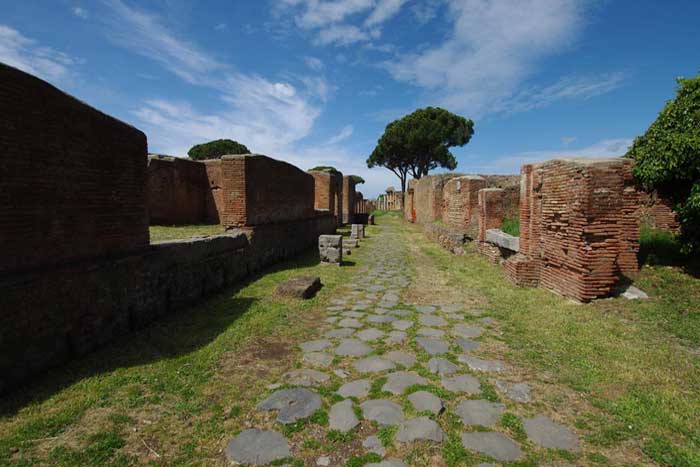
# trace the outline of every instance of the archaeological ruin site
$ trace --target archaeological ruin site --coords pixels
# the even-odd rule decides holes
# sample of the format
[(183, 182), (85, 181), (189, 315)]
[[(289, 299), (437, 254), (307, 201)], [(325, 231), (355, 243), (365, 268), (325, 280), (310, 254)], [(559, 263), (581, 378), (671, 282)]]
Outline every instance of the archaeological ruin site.
[[(676, 324), (650, 325), (644, 320), (668, 306), (677, 320), (698, 310), (671, 304), (680, 271), (645, 266), (644, 228), (671, 237), (680, 231), (679, 217), (669, 199), (641, 187), (630, 158), (559, 158), (522, 164), (519, 175), (439, 173), (409, 179), (404, 193), (392, 185), (377, 197), (363, 196), (357, 178), (342, 167), (306, 170), (265, 154), (234, 154), (204, 161), (150, 153), (147, 134), (76, 99), (33, 75), (0, 63), (0, 320), (1, 465), (116, 465), (473, 466), (696, 465), (698, 438), (686, 416), (697, 418), (696, 405), (681, 398), (670, 414), (661, 401), (667, 394), (697, 390), (697, 353), (678, 340), (660, 337)], [(685, 445), (687, 457), (659, 457), (654, 453)], [(655, 426), (636, 411), (656, 411), (664, 421)], [(645, 365), (674, 361), (671, 365), (649, 376)], [(678, 378), (695, 382), (685, 390), (669, 385)], [(658, 383), (663, 393), (646, 391)]]

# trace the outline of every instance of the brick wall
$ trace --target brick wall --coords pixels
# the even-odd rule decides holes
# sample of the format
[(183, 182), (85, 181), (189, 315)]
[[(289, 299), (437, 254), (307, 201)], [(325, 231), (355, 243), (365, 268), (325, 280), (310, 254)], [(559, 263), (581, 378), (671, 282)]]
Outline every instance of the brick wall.
[(504, 218), (505, 202), (505, 190), (497, 188), (486, 188), (478, 191), (478, 200), (477, 219), (478, 229), (477, 240), (480, 242), (486, 242), (486, 231), (489, 229), (500, 229)]
[(415, 199), (415, 190), (414, 188), (417, 181), (412, 179), (407, 182), (406, 194), (404, 202), (404, 207), (403, 211), (405, 220), (412, 223), (416, 222)]
[(209, 186), (209, 195), (205, 198), (206, 204), (205, 208), (206, 214), (206, 222), (214, 224), (221, 223), (221, 214), (223, 210), (223, 189), (221, 163), (220, 159), (201, 161), (205, 166), (207, 178)]
[(478, 208), (478, 199), (477, 195), (478, 191), (486, 186), (486, 182), (484, 178), (476, 175), (466, 175), (452, 178), (444, 184), (443, 193), (443, 205), (442, 220), (445, 225), (458, 231), (467, 234), (473, 239), (476, 235), (477, 230)]
[(314, 178), (291, 164), (273, 159), (266, 156), (249, 154), (249, 155), (222, 156), (221, 168), (223, 189), (223, 203), (222, 224), (227, 227), (235, 227), (268, 224), (315, 217), (314, 202)]
[(355, 182), (348, 176), (343, 176), (342, 193), (342, 223), (346, 224), (351, 223), (354, 215), (355, 199), (356, 199)]
[(38, 78), (0, 63), (0, 198), (0, 243), (2, 250), (0, 257), (0, 274), (89, 257), (101, 256), (146, 247), (149, 241), (146, 201), (146, 172), (147, 156), (146, 137), (142, 132), (79, 101)]
[(210, 222), (218, 223), (218, 215), (208, 211), (216, 208), (208, 175), (207, 167), (204, 163), (181, 158), (162, 156), (149, 156), (148, 165), (148, 202), (149, 220), (151, 225), (199, 224)]
[(673, 209), (673, 203), (669, 200), (659, 196), (657, 193), (649, 193), (639, 190), (639, 217), (642, 224), (650, 227), (667, 231), (673, 233), (679, 233), (680, 229), (680, 223), (677, 214)]
[(625, 159), (557, 159), (542, 163), (523, 166), (521, 184), (520, 235), (520, 253), (506, 261), (506, 274), (516, 283), (530, 285), (537, 284), (583, 302), (609, 295), (622, 276), (636, 272), (639, 230), (637, 217), (638, 199), (632, 174), (632, 162)]
[(309, 171), (309, 174), (313, 176), (315, 187), (314, 206), (316, 210), (328, 211), (336, 217), (338, 224), (342, 224), (343, 198), (343, 175), (339, 172), (315, 171)]
[(414, 203), (416, 215), (416, 222), (421, 223), (428, 223), (437, 220), (442, 220), (443, 202), (443, 188), (448, 181), (457, 175), (451, 174), (436, 174), (438, 175), (425, 176), (418, 180), (413, 184), (414, 194)]

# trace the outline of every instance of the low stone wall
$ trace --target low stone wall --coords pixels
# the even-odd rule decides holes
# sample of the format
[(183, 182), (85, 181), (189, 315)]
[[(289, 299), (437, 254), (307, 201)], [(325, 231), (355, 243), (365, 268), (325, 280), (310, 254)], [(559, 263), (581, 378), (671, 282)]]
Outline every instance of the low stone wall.
[(237, 282), (266, 266), (317, 245), (319, 235), (335, 232), (335, 218), (331, 215), (322, 215), (313, 218), (231, 231), (223, 235), (153, 244), (147, 249), (106, 259), (79, 262), (18, 274), (7, 275), (0, 278), (0, 371), (0, 393), (9, 391), (47, 369), (88, 353), (108, 342), (116, 336), (138, 329), (172, 312), (193, 304)]
[(430, 240), (437, 243), (443, 248), (454, 254), (463, 255), (465, 251), (464, 249), (470, 240), (469, 236), (444, 225), (435, 223), (430, 223), (423, 226), (426, 237)]

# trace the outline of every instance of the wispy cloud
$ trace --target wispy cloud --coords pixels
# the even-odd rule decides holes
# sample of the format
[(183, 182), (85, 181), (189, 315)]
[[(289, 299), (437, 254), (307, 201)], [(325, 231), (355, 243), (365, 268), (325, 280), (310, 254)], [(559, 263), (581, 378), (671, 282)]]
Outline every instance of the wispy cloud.
[(74, 66), (83, 63), (78, 59), (49, 47), (43, 46), (33, 39), (27, 37), (11, 27), (0, 24), (0, 61), (17, 68), (50, 81), (59, 82), (64, 81), (70, 77)]
[(332, 137), (327, 141), (326, 145), (333, 145), (337, 144), (342, 141), (343, 141), (352, 136), (354, 130), (352, 125), (347, 125), (342, 128), (340, 132)]
[[(567, 78), (547, 88), (519, 92), (522, 85), (534, 72), (542, 59), (565, 49), (575, 41), (583, 28), (586, 0), (445, 0), (448, 18), (454, 18), (451, 32), (443, 43), (420, 52), (405, 54), (386, 62), (385, 66), (396, 79), (424, 88), (431, 100), (456, 111), (468, 112), (472, 116), (479, 116), (490, 112), (507, 110), (520, 111), (543, 106), (559, 99), (590, 96), (609, 91), (619, 85), (623, 75), (611, 74), (598, 79), (580, 78)], [(511, 102), (512, 95), (517, 97)]]
[(375, 27), (383, 23), (398, 13), (401, 8), (406, 2), (406, 0), (379, 0), (376, 5), (376, 6), (364, 23), (366, 27)]
[(305, 64), (310, 68), (315, 71), (321, 71), (324, 69), (324, 65), (322, 61), (319, 59), (315, 57), (306, 56), (304, 59)]
[(568, 146), (575, 142), (578, 139), (575, 137), (570, 136), (566, 136), (561, 138), (561, 141), (563, 145)]
[(77, 6), (76, 6), (72, 8), (72, 10), (73, 14), (78, 17), (82, 19), (86, 19), (90, 16), (89, 15), (88, 11), (81, 7)]

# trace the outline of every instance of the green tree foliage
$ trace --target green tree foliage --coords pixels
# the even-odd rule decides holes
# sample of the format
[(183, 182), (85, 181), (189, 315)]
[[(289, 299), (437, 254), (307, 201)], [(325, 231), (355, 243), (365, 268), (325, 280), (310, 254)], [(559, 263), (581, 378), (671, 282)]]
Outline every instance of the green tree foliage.
[(452, 113), (442, 108), (428, 107), (416, 111), (389, 124), (367, 161), (368, 167), (383, 166), (394, 172), (400, 178), (402, 191), (406, 190), (406, 179), (409, 172), (416, 180), (428, 174), (430, 170), (440, 167), (454, 170), (458, 163), (448, 148), (466, 145), (474, 134), (473, 121)]
[(196, 160), (215, 159), (220, 159), (223, 155), (244, 154), (249, 154), (250, 150), (245, 145), (229, 139), (220, 139), (193, 146), (188, 152), (188, 156), (192, 159)]
[(636, 138), (627, 155), (635, 160), (635, 175), (648, 190), (655, 190), (675, 203), (682, 227), (682, 240), (688, 251), (700, 249), (700, 76), (688, 79), (679, 78), (676, 98), (668, 102), (644, 135)]
[(357, 185), (358, 184), (364, 184), (365, 182), (365, 181), (361, 176), (355, 175), (349, 175), (350, 179)]
[(308, 170), (313, 171), (319, 171), (335, 173), (341, 173), (335, 167), (329, 166), (317, 166), (310, 169)]

